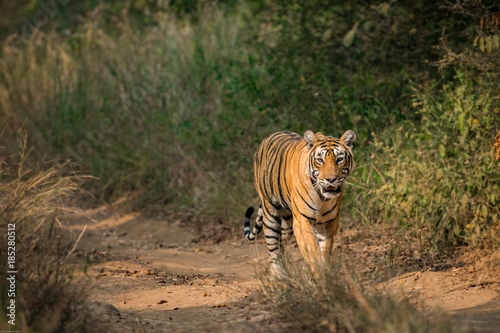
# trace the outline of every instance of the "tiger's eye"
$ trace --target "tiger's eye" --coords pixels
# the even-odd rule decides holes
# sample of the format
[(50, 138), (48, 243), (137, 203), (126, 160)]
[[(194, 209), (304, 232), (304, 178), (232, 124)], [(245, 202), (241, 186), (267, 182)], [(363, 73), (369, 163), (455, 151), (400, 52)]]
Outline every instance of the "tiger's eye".
[(323, 164), (324, 162), (322, 158), (316, 158), (316, 162), (320, 164)]

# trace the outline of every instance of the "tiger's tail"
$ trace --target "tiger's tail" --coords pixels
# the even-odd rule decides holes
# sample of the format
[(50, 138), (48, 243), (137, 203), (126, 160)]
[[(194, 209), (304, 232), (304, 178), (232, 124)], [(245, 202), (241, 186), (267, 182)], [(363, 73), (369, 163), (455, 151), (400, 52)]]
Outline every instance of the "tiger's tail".
[(262, 229), (263, 228), (262, 223), (262, 209), (259, 207), (258, 215), (257, 216), (256, 223), (253, 229), (253, 231), (251, 231), (250, 224), (250, 220), (254, 211), (254, 207), (249, 207), (246, 212), (245, 214), (244, 225), (244, 235), (246, 239), (250, 241), (255, 240), (256, 236)]

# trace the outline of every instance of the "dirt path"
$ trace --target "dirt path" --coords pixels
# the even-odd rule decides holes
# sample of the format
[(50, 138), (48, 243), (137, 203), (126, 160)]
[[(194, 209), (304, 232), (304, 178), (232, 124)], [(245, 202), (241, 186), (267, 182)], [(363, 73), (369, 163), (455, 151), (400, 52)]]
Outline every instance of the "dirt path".
[[(212, 223), (206, 223), (206, 234), (214, 236), (204, 239), (190, 233), (190, 229), (205, 228), (198, 222), (142, 217), (136, 214), (112, 215), (106, 206), (98, 209), (82, 211), (74, 217), (72, 229), (78, 234), (87, 226), (75, 252), (77, 256), (86, 256), (87, 267), (78, 270), (78, 275), (88, 282), (88, 292), (93, 303), (89, 303), (95, 312), (102, 330), (118, 332), (243, 332), (280, 331), (282, 326), (270, 313), (260, 308), (256, 294), (258, 286), (256, 272), (267, 257), (265, 244), (249, 244), (241, 238), (232, 237), (231, 231)], [(471, 327), (480, 332), (497, 332), (500, 325), (500, 289), (498, 268), (491, 265), (500, 259), (498, 255), (477, 262), (476, 266), (453, 267), (442, 271), (411, 272), (381, 283), (380, 287), (403, 291), (420, 305), (451, 316), (457, 328)], [(341, 250), (353, 261), (364, 263), (363, 252), (376, 256), (377, 252), (370, 253), (363, 244), (339, 244)]]
[[(229, 240), (217, 243), (206, 240), (200, 243), (180, 221), (168, 223), (159, 219), (150, 219), (131, 214), (107, 218), (104, 210), (88, 210), (75, 219), (72, 229), (78, 234), (87, 225), (86, 229), (78, 245), (77, 255), (86, 256), (89, 263), (85, 273), (80, 269), (80, 277), (89, 278), (88, 291), (92, 300), (97, 302), (95, 311), (108, 313), (100, 324), (103, 328), (114, 331), (159, 332), (258, 332), (264, 329), (259, 325), (265, 320), (269, 327), (271, 315), (245, 300), (258, 288), (255, 274), (258, 263), (257, 258), (267, 256), (264, 245), (251, 245), (241, 241)], [(97, 222), (91, 223), (84, 215), (92, 217)]]

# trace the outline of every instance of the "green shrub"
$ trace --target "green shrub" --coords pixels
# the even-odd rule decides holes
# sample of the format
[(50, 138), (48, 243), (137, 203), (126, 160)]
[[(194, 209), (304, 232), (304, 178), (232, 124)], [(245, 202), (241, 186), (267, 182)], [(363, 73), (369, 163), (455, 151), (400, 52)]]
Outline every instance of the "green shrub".
[(375, 138), (371, 146), (371, 155), (366, 158), (374, 163), (366, 164), (358, 170), (358, 177), (365, 189), (360, 191), (356, 208), (367, 221), (393, 224), (419, 234), (435, 247), (442, 248), (446, 245), (467, 244), (489, 246), (498, 246), (500, 187), (500, 168), (495, 161), (494, 138), (500, 124), (497, 93), (463, 75), (459, 75), (458, 83), (443, 86), (443, 99), (437, 100), (425, 93), (416, 93), (413, 104), (421, 119), (419, 123), (406, 122), (395, 128), (390, 128)]

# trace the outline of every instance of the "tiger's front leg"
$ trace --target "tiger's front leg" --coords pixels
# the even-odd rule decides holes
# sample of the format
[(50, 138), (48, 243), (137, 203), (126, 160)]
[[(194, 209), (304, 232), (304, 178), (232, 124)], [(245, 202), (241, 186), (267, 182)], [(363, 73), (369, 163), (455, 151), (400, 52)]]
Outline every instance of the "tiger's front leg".
[(312, 224), (309, 220), (305, 218), (298, 217), (294, 219), (294, 232), (301, 252), (306, 262), (314, 273), (316, 272), (317, 266), (320, 265), (328, 265), (330, 262), (331, 254), (334, 242), (334, 238), (337, 232), (339, 223), (339, 219), (338, 217), (333, 221), (323, 224), (320, 222), (316, 224)]
[(320, 254), (321, 264), (328, 265), (330, 262), (331, 255), (333, 247), (334, 241), (335, 236), (337, 232), (339, 224), (339, 216), (333, 221), (325, 223), (324, 224), (320, 222), (313, 227)]
[(316, 240), (315, 232), (309, 220), (305, 218), (299, 214), (294, 214), (293, 223), (293, 228), (299, 249), (306, 262), (314, 273), (316, 269), (316, 265), (321, 256), (320, 249)]

